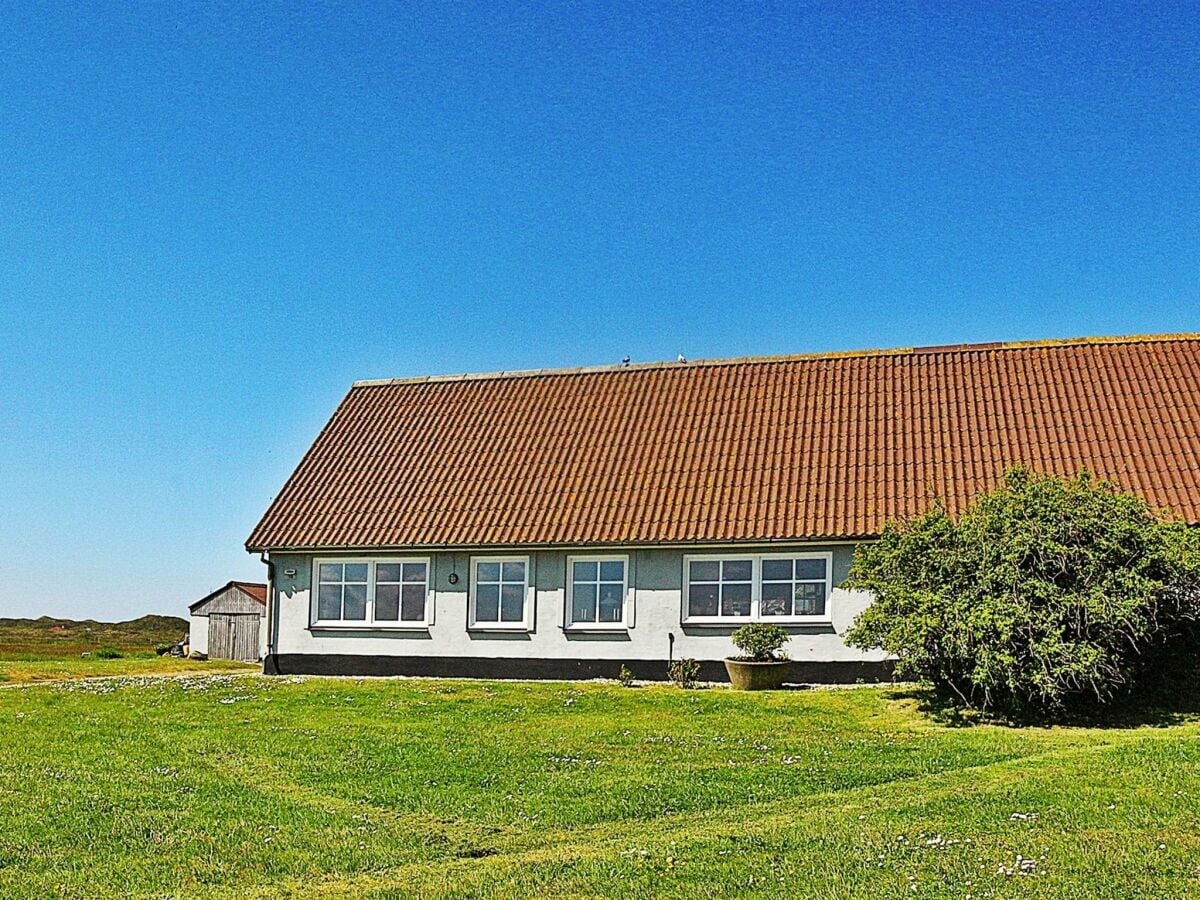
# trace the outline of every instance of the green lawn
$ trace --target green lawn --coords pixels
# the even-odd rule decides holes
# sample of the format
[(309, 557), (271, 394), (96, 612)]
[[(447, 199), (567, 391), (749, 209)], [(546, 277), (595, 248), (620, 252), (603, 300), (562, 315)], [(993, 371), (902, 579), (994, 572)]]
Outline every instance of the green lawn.
[[(187, 634), (188, 622), (175, 617), (148, 615), (127, 622), (105, 623), (92, 620), (78, 621), (47, 617), (36, 619), (0, 618), (0, 685), (30, 682), (63, 680), (106, 676), (261, 670), (259, 666), (227, 661), (196, 661), (157, 655), (154, 648), (167, 644), (173, 644)], [(96, 654), (103, 649), (117, 650), (120, 658), (106, 659)]]
[(0, 686), (31, 682), (59, 681), (95, 677), (231, 672), (261, 672), (261, 665), (222, 660), (192, 660), (170, 657), (162, 657), (145, 652), (114, 659), (99, 659), (95, 657), (14, 659), (0, 658)]
[(889, 688), (747, 694), (609, 685), (263, 678), (259, 676), (199, 675), (81, 682), (0, 689), (0, 896), (342, 896), (531, 895), (707, 896), (751, 892), (780, 897), (927, 896), (1191, 897), (1200, 894), (1200, 723), (1184, 718), (1153, 727), (1024, 729), (941, 726), (922, 713), (909, 693)]

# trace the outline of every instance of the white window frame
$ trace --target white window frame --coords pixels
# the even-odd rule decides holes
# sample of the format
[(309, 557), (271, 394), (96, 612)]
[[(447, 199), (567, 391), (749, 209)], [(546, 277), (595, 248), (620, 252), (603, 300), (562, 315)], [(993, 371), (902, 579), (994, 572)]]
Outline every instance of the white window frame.
[[(416, 556), (359, 557), (346, 556), (313, 558), (311, 575), (310, 628), (316, 630), (381, 631), (424, 631), (434, 624), (434, 578), (431, 558)], [(380, 564), (390, 564), (423, 563), (426, 568), (425, 614), (423, 620), (389, 620), (375, 621), (376, 567)], [(366, 618), (362, 620), (324, 620), (319, 618), (319, 600), (320, 568), (321, 564), (364, 564), (368, 566), (367, 583)]]
[[(500, 556), (485, 555), (470, 557), (469, 564), (468, 618), (467, 625), (469, 631), (533, 632), (535, 618), (535, 591), (531, 557), (518, 555), (514, 556)], [(490, 621), (476, 621), (476, 607), (477, 569), (479, 563), (502, 563), (520, 562), (524, 564), (525, 579), (524, 586), (524, 604), (522, 620), (514, 622)]]
[[(832, 625), (833, 561), (833, 553), (829, 551), (796, 551), (794, 552), (695, 554), (684, 556), (681, 604), (681, 624), (689, 626), (734, 626), (754, 622), (763, 622), (784, 625)], [(762, 611), (762, 560), (767, 559), (802, 559), (807, 558), (825, 560), (825, 613), (820, 615), (763, 616)], [(749, 616), (689, 616), (690, 570), (692, 561), (748, 560), (752, 562), (751, 589), (751, 608)]]
[[(628, 555), (614, 554), (578, 554), (567, 556), (564, 593), (563, 630), (570, 632), (616, 632), (625, 631), (633, 627), (633, 592), (630, 581), (630, 564)], [(574, 562), (622, 562), (623, 571), (621, 619), (617, 622), (572, 622), (574, 579), (573, 574)]]

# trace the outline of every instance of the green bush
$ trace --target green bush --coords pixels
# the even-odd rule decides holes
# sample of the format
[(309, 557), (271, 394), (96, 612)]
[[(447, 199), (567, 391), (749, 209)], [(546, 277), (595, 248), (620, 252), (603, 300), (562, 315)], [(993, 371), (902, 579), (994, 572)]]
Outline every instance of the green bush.
[(876, 598), (846, 636), (852, 646), (884, 649), (898, 658), (898, 674), (928, 680), (943, 694), (967, 706), (1014, 715), (1054, 715), (1076, 702), (1106, 703), (1144, 682), (1152, 672), (1179, 666), (1198, 651), (1196, 622), (1200, 616), (1200, 532), (1154, 512), (1142, 499), (1083, 473), (1069, 480), (1014, 468), (997, 489), (981, 496), (955, 520), (940, 505), (910, 522), (887, 525), (879, 541), (858, 547), (846, 586), (872, 592)]
[(112, 647), (104, 647), (95, 651), (92, 655), (96, 658), (109, 660), (122, 658), (123, 654), (118, 650)]
[(700, 665), (695, 659), (681, 659), (669, 663), (668, 674), (669, 679), (682, 689), (691, 689), (695, 687), (700, 673)]
[(763, 623), (752, 623), (740, 627), (732, 633), (731, 638), (736, 647), (745, 655), (739, 658), (747, 661), (764, 662), (786, 660), (786, 654), (781, 653), (782, 648), (789, 639), (788, 633), (778, 625)]

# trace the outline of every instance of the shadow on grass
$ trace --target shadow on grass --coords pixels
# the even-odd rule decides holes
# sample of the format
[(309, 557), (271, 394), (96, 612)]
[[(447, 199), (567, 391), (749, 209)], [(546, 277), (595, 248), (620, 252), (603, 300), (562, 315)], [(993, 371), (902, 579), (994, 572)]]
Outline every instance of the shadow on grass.
[(1192, 676), (1127, 694), (1106, 704), (1100, 704), (1085, 698), (1076, 701), (1060, 713), (1043, 716), (1031, 715), (1021, 716), (990, 713), (965, 706), (958, 698), (945, 695), (927, 686), (907, 686), (888, 691), (884, 694), (889, 700), (914, 702), (920, 712), (939, 724), (951, 727), (968, 727), (978, 725), (992, 725), (1008, 727), (1074, 727), (1122, 729), (1142, 727), (1170, 727), (1200, 720), (1200, 676)]

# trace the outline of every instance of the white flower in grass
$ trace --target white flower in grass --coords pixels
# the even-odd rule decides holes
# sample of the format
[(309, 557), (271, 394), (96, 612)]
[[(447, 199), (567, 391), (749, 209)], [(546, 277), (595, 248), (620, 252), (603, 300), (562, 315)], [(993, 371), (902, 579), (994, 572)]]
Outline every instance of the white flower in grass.
[(1007, 877), (1036, 875), (1037, 871), (1038, 861), (1029, 858), (1025, 858), (1018, 854), (1013, 863), (1008, 865), (1000, 864), (996, 873)]

